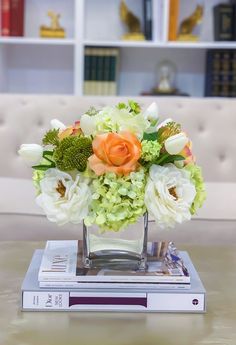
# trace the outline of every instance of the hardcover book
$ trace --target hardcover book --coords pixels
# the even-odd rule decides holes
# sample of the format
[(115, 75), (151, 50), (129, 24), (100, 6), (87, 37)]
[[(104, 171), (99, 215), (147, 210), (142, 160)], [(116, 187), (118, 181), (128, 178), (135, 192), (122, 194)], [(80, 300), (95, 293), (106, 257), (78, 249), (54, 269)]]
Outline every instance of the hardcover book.
[(124, 283), (177, 283), (190, 284), (190, 277), (187, 269), (177, 250), (172, 242), (154, 242), (148, 244), (148, 269), (145, 271), (121, 271), (117, 270), (96, 268), (92, 269), (87, 269), (83, 267), (82, 256), (82, 241), (47, 241), (39, 271), (38, 278), (39, 282), (46, 281), (55, 281), (60, 282), (64, 281), (71, 282)]
[(22, 310), (37, 311), (96, 311), (119, 311), (128, 312), (132, 311), (143, 312), (191, 312), (198, 313), (205, 312), (206, 308), (205, 295), (205, 290), (191, 260), (186, 252), (180, 252), (182, 258), (186, 265), (191, 277), (191, 289), (181, 291), (179, 290), (169, 291), (165, 289), (159, 289), (155, 290), (146, 288), (142, 289), (132, 289), (132, 291), (125, 288), (103, 289), (98, 290), (95, 283), (94, 289), (72, 289), (39, 289), (38, 273), (43, 254), (43, 250), (36, 250), (34, 254), (30, 265), (22, 285)]
[(214, 33), (215, 41), (230, 41), (234, 40), (234, 36), (235, 16), (235, 8), (233, 5), (229, 4), (220, 4), (214, 7)]
[(221, 49), (219, 50), (209, 50), (207, 53), (206, 74), (205, 85), (205, 96), (222, 97), (236, 97), (235, 89), (236, 91), (236, 72), (235, 53), (233, 49)]

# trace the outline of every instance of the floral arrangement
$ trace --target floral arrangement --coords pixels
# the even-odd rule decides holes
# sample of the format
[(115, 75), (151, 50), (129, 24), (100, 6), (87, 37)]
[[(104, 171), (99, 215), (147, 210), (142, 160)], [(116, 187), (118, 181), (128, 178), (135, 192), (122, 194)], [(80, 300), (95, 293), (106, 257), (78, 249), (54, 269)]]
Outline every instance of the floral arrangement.
[(144, 112), (136, 102), (130, 100), (127, 104), (121, 103), (113, 107), (108, 107), (98, 110), (91, 108), (73, 125), (67, 127), (58, 120), (51, 120), (52, 128), (43, 136), (42, 145), (32, 144), (22, 144), (19, 152), (20, 156), (33, 168), (33, 182), (37, 191), (36, 203), (42, 207), (49, 220), (60, 225), (70, 222), (76, 224), (84, 221), (87, 226), (96, 224), (103, 230), (117, 231), (136, 221), (147, 211), (155, 220), (160, 227), (172, 227), (176, 224), (190, 219), (203, 204), (206, 194), (200, 167), (196, 165), (192, 150), (192, 144), (186, 133), (182, 131), (181, 125), (170, 119), (160, 123), (157, 105), (153, 102)]

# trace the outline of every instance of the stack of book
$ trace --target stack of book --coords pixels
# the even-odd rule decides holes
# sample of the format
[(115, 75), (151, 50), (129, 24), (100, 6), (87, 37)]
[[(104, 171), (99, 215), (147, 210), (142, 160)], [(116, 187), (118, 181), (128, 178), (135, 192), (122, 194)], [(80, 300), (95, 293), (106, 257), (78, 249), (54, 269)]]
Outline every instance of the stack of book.
[(1, 24), (0, 28), (1, 30), (0, 32), (2, 36), (23, 36), (24, 34), (24, 0), (0, 0)]
[(236, 51), (233, 49), (229, 50), (222, 49), (217, 50), (209, 50), (207, 53), (206, 71), (205, 90), (205, 97), (236, 97)]
[(82, 241), (48, 241), (45, 250), (36, 250), (34, 254), (22, 285), (22, 310), (38, 311), (42, 310), (49, 311), (53, 310), (66, 311), (130, 311), (181, 312), (205, 312), (205, 290), (187, 252), (178, 252), (173, 243), (169, 242), (157, 242), (148, 244), (148, 270), (144, 271), (138, 271), (116, 270), (104, 267), (88, 269), (84, 268), (82, 262)]
[(117, 95), (117, 83), (118, 67), (119, 49), (115, 48), (104, 48), (87, 47), (85, 50), (84, 73), (84, 95)]

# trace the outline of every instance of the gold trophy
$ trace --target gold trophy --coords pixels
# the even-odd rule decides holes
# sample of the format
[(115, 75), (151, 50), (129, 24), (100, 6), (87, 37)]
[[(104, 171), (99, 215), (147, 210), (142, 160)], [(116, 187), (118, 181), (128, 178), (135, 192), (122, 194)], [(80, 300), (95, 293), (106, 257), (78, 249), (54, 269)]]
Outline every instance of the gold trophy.
[(202, 22), (203, 14), (203, 6), (199, 5), (197, 5), (196, 8), (192, 14), (181, 22), (179, 29), (177, 40), (182, 41), (197, 41), (199, 40), (199, 36), (191, 34), (193, 33), (194, 28)]
[(47, 38), (65, 38), (65, 30), (60, 26), (59, 19), (61, 17), (60, 14), (56, 14), (55, 12), (51, 11), (50, 10), (47, 14), (51, 20), (51, 23), (49, 27), (45, 26), (44, 25), (40, 26), (40, 37)]
[(145, 37), (141, 31), (141, 28), (140, 21), (128, 8), (124, 0), (122, 0), (120, 6), (120, 16), (121, 20), (125, 23), (128, 29), (128, 33), (124, 34), (122, 37), (123, 40), (134, 40), (136, 41), (145, 40)]

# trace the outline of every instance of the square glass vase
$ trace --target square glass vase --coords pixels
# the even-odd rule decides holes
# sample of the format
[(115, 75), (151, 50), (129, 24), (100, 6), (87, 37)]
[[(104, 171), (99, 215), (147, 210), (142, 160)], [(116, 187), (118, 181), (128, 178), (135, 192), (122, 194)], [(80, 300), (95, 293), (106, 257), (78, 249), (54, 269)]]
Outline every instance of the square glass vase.
[(113, 231), (107, 231), (103, 232), (96, 226), (87, 227), (83, 223), (83, 263), (84, 267), (90, 269), (99, 267), (99, 268), (119, 270), (145, 270), (147, 267), (147, 250), (148, 228), (148, 215), (146, 212), (135, 224), (131, 224), (123, 230), (117, 232)]

